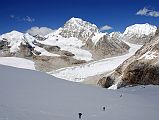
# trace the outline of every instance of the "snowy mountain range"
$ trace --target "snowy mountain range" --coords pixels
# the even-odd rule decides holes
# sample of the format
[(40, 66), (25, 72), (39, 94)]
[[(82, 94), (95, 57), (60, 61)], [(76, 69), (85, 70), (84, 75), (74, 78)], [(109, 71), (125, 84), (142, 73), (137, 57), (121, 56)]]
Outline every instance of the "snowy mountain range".
[[(157, 27), (149, 24), (137, 24), (130, 26), (125, 29), (124, 33), (117, 32), (113, 32), (109, 34), (100, 32), (100, 31), (96, 25), (85, 21), (79, 18), (72, 18), (65, 22), (64, 26), (44, 36), (38, 35), (32, 36), (31, 34), (18, 32), (19, 31), (12, 31), (8, 33), (4, 34), (0, 36), (0, 64), (10, 65), (15, 67), (19, 67), (19, 65), (12, 62), (5, 62), (8, 61), (13, 61), (9, 59), (13, 59), (15, 61), (20, 61), (15, 58), (20, 57), (21, 59), (26, 58), (23, 60), (24, 64), (29, 61), (34, 63), (34, 66), (29, 67), (29, 69), (35, 69), (39, 71), (43, 71), (60, 78), (76, 82), (87, 82), (89, 83), (93, 81), (93, 84), (97, 84), (100, 79), (102, 79), (102, 83), (101, 86), (105, 86), (102, 78), (115, 69), (121, 64), (135, 53), (143, 44), (147, 43), (156, 36)], [(20, 66), (20, 68), (28, 68), (24, 67)]]

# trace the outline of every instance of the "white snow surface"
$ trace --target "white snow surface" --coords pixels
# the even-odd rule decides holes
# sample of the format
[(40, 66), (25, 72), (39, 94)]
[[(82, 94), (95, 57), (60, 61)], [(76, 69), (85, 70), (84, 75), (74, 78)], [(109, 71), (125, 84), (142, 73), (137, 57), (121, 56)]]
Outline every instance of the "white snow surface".
[(129, 35), (133, 34), (134, 36), (134, 34), (138, 36), (139, 37), (143, 36), (144, 35), (154, 35), (157, 29), (157, 27), (149, 24), (147, 23), (145, 24), (135, 24), (128, 27), (126, 29), (123, 34), (124, 35)]
[(50, 74), (59, 78), (60, 78), (71, 81), (76, 82), (81, 82), (86, 78), (90, 76), (98, 75), (103, 73), (108, 72), (113, 70), (117, 67), (127, 59), (133, 55), (140, 47), (141, 49), (141, 45), (138, 45), (127, 43), (130, 47), (129, 53), (126, 54), (121, 56), (113, 57), (104, 59), (97, 61), (92, 62), (82, 65), (70, 67), (62, 68), (58, 70), (50, 72), (48, 73)]
[(19, 68), (28, 69), (35, 70), (34, 62), (33, 61), (22, 58), (12, 57), (0, 57), (0, 64), (3, 65), (15, 67)]
[(138, 59), (144, 59), (142, 58), (149, 60), (151, 60), (157, 57), (158, 55), (158, 53), (154, 51), (149, 51), (147, 52)]
[[(84, 85), (77, 83), (70, 82), (59, 79), (44, 73), (39, 72), (30, 70), (19, 69), (0, 65), (0, 119), (3, 120), (75, 120), (79, 119), (78, 114), (80, 111), (82, 114), (82, 120), (136, 120), (158, 120), (159, 116), (158, 112), (159, 110), (159, 106), (158, 102), (159, 98), (159, 86), (140, 86), (127, 88), (123, 88), (118, 90), (109, 90), (101, 88)], [(101, 108), (105, 106), (106, 110), (104, 112)]]

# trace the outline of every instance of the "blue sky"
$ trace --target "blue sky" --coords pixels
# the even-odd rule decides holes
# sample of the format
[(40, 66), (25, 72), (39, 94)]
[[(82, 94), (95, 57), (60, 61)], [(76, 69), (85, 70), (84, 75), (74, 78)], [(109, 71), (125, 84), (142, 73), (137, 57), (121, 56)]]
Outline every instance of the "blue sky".
[(137, 23), (149, 23), (158, 26), (159, 24), (159, 16), (153, 17), (155, 16), (149, 16), (148, 14), (140, 15), (136, 15), (136, 13), (140, 10), (145, 8), (148, 9), (158, 12), (159, 10), (159, 0), (1, 0), (0, 3), (0, 34), (11, 31), (12, 30), (17, 30), (23, 32), (24, 32), (28, 29), (35, 26), (42, 27), (48, 27), (54, 29), (56, 29), (61, 26), (69, 19), (72, 17), (78, 17), (95, 24), (100, 28), (101, 27), (107, 25), (112, 26), (110, 27), (114, 28), (109, 31), (124, 31), (125, 28), (130, 25)]

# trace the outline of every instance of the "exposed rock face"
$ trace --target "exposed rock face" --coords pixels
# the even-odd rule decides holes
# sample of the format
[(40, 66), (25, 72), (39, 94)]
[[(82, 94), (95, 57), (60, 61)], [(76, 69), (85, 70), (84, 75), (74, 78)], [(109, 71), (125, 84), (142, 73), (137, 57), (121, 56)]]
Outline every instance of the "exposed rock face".
[(6, 40), (2, 40), (1, 42), (0, 40), (0, 47), (1, 51), (5, 46), (8, 46), (8, 44)]
[[(121, 40), (120, 35), (122, 34), (118, 34), (114, 32), (110, 35), (106, 34), (99, 35), (98, 33), (96, 36), (96, 34), (91, 38), (93, 39), (88, 40), (87, 41), (86, 46), (93, 51), (92, 52), (92, 53), (95, 57), (96, 58), (102, 58), (116, 56), (121, 55), (127, 52), (128, 52), (129, 48), (130, 48), (126, 43)], [(94, 40), (94, 38), (95, 38), (97, 39)]]
[(43, 48), (49, 52), (56, 53), (54, 52), (59, 52), (60, 51), (60, 47), (59, 46), (55, 46), (43, 44), (39, 42), (38, 43), (35, 39), (33, 42), (35, 46), (36, 45), (42, 48)]
[(86, 61), (73, 59), (72, 57), (64, 56), (56, 57), (40, 56), (34, 56), (33, 58), (35, 62), (35, 65), (36, 69), (41, 71), (48, 72), (54, 70), (61, 69), (59, 68), (67, 67), (71, 66), (75, 64), (81, 64), (86, 63)]
[(2, 40), (1, 42), (0, 40), (0, 55), (1, 57), (5, 57), (12, 56), (12, 54), (10, 52), (10, 47), (8, 46), (8, 42), (6, 40)]
[(155, 63), (155, 65), (145, 61), (144, 62), (140, 61), (135, 61), (133, 62), (129, 65), (127, 67), (124, 71), (123, 78), (122, 77), (124, 84), (131, 84), (129, 85), (135, 84), (148, 85), (150, 84), (159, 85), (159, 64), (156, 65)]
[(62, 50), (64, 51), (61, 51), (61, 54), (68, 56), (74, 56), (74, 54), (70, 52), (66, 51)]
[(113, 85), (116, 85), (118, 88), (127, 85), (134, 85), (138, 84), (142, 85), (146, 85), (150, 84), (159, 85), (159, 46), (159, 38), (158, 29), (154, 37), (148, 42), (131, 57), (125, 61), (112, 73), (106, 76), (99, 80), (98, 84), (104, 87), (108, 87), (107, 88)]
[(156, 36), (159, 35), (159, 28), (158, 28), (155, 33)]
[(19, 46), (19, 50), (20, 51), (16, 52), (16, 56), (21, 57), (25, 57), (23, 58), (28, 57), (32, 57), (33, 53), (32, 52), (34, 48), (27, 43), (25, 44), (20, 43), (22, 44)]
[(123, 39), (128, 42), (135, 44), (140, 44), (142, 45), (149, 41), (155, 34), (155, 33), (157, 29), (157, 27), (149, 24), (147, 23), (145, 24), (137, 24), (127, 27), (123, 34)]
[(44, 41), (46, 38), (42, 36), (38, 35), (34, 35), (36, 36), (32, 36), (40, 41)]
[(95, 52), (99, 52), (97, 53), (101, 55), (99, 56), (110, 56), (108, 57), (113, 56), (120, 55), (124, 53), (126, 53), (129, 48), (129, 46), (125, 43), (122, 41), (117, 40), (119, 39), (114, 39), (109, 37), (105, 35), (106, 36), (104, 36), (101, 38), (100, 39), (95, 46)]

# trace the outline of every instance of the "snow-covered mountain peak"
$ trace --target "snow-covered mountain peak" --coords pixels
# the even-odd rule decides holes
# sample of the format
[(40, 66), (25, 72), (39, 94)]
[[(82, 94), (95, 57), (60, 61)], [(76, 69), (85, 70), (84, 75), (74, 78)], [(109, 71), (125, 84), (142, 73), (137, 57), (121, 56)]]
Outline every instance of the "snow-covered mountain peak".
[(72, 18), (65, 23), (63, 29), (61, 31), (60, 35), (64, 36), (62, 37), (67, 37), (67, 38), (71, 37), (75, 37), (83, 40), (87, 40), (91, 35), (95, 33), (99, 33), (99, 30), (97, 26), (93, 24), (92, 24), (89, 22), (83, 20), (79, 18), (74, 18), (74, 17)]
[(113, 32), (108, 35), (111, 37), (111, 38), (121, 40), (122, 36), (122, 33), (118, 32)]
[(147, 23), (143, 24), (135, 24), (131, 26), (127, 27), (123, 34), (124, 35), (136, 34), (137, 35), (140, 37), (140, 36), (147, 35), (147, 36), (150, 35), (154, 35), (157, 29), (157, 27), (149, 24)]
[(155, 34), (157, 29), (157, 27), (149, 24), (147, 23), (143, 24), (135, 24), (128, 27), (126, 29), (122, 36), (122, 39), (128, 42), (135, 44), (140, 44), (142, 45), (149, 41)]
[(77, 18), (73, 17), (69, 20), (67, 21), (72, 22), (81, 22), (84, 21), (80, 18)]
[(84, 26), (88, 28), (88, 29), (93, 28), (94, 28), (94, 32), (96, 32), (98, 28), (97, 27), (96, 25), (89, 22), (85, 21), (80, 18), (78, 18), (72, 17), (71, 19), (66, 22), (65, 26), (66, 28), (67, 25), (66, 24), (70, 23), (68, 24), (72, 24), (72, 26), (76, 26), (75, 25), (83, 27), (81, 26)]
[(29, 40), (33, 41), (35, 38), (27, 33), (23, 33), (13, 30), (15, 31), (12, 31), (8, 33), (3, 34), (0, 36), (0, 40), (5, 40), (9, 42), (16, 42), (17, 43), (19, 41), (23, 42), (21, 41), (28, 41), (26, 40), (31, 41)]
[(0, 37), (0, 41), (3, 40), (7, 41), (8, 42), (8, 46), (10, 46), (10, 50), (11, 52), (15, 52), (19, 50), (19, 46), (22, 44), (26, 44), (26, 42), (30, 44), (30, 45), (34, 45), (31, 43), (36, 39), (27, 33), (24, 33), (26, 34), (13, 30), (15, 31), (12, 31), (8, 33), (2, 34)]
[(24, 33), (22, 33), (14, 30), (8, 33), (3, 34), (0, 36), (0, 40), (3, 39), (9, 39), (7, 38), (11, 39), (15, 39), (22, 38), (23, 34)]
[(119, 32), (112, 32), (108, 35), (111, 37), (121, 35), (121, 33)]

